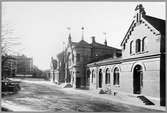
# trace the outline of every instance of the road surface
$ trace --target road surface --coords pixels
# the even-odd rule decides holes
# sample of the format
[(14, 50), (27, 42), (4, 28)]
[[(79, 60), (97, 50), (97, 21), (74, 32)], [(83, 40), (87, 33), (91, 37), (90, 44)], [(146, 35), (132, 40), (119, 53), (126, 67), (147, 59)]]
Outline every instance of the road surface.
[[(52, 84), (47, 81), (36, 79), (20, 79), (21, 81), (21, 91), (17, 94), (5, 97), (2, 98), (2, 102), (5, 103), (11, 104), (16, 110), (21, 111), (21, 109), (23, 109), (29, 111), (48, 111), (59, 112), (63, 111), (70, 112), (119, 112), (129, 112), (133, 111), (140, 112), (144, 112), (151, 111), (156, 112), (159, 110), (153, 110), (145, 108), (139, 107), (123, 104), (116, 102), (103, 99), (78, 93), (73, 93), (69, 91), (68, 92), (60, 89), (62, 89), (62, 88), (55, 86), (57, 85)], [(10, 110), (10, 106), (8, 104), (9, 108)]]

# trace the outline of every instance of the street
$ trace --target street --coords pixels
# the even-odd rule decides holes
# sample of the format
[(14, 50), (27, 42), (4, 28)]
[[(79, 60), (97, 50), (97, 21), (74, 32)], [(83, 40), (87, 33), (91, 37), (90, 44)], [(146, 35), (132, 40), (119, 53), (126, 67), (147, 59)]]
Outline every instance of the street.
[[(68, 91), (62, 90), (62, 88), (58, 87), (52, 83), (39, 79), (20, 79), (21, 83), (21, 91), (14, 95), (3, 97), (2, 100), (4, 103), (6, 102), (15, 104), (19, 111), (21, 108), (26, 107), (32, 110), (41, 111), (52, 111), (56, 112), (60, 111), (73, 112), (128, 112), (135, 111), (144, 112), (151, 111), (156, 112), (159, 110), (153, 110), (134, 106), (123, 104), (117, 102), (106, 100), (99, 98), (82, 94), (80, 93), (75, 93)], [(23, 107), (18, 107), (19, 105)]]

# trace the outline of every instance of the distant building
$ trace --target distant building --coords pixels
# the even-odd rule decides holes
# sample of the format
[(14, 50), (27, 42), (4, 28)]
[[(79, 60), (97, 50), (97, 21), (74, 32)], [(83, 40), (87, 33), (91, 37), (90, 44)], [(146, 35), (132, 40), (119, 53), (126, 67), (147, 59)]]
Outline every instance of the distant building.
[(14, 56), (16, 60), (17, 65), (17, 69), (16, 73), (19, 74), (25, 75), (28, 74), (32, 74), (33, 68), (33, 59), (31, 58), (29, 58), (23, 55), (21, 56)]
[(16, 74), (16, 70), (17, 68), (16, 63), (16, 59), (14, 57), (7, 55), (3, 56), (2, 55), (1, 63), (2, 69), (1, 67), (2, 71), (1, 69), (2, 74), (2, 78), (10, 77), (14, 77)]
[[(71, 39), (71, 34), (69, 34), (68, 41), (67, 45), (64, 51), (57, 56), (58, 64), (58, 68), (54, 71), (53, 72), (53, 68), (51, 68), (51, 73), (55, 72), (53, 73), (55, 74), (51, 74), (51, 81), (53, 80), (56, 82), (60, 80), (60, 77), (63, 82), (63, 78), (64, 79), (66, 83), (71, 83), (74, 88), (78, 88), (85, 87), (89, 85), (89, 75), (88, 77), (86, 71), (87, 69), (87, 65), (88, 63), (100, 60), (111, 57), (113, 58), (116, 57), (120, 57), (121, 55), (121, 50), (116, 48), (111, 47), (107, 45), (107, 43), (106, 39), (104, 44), (97, 43), (95, 40), (95, 37), (92, 37), (92, 43), (90, 44), (85, 41), (83, 35), (81, 41), (77, 42), (73, 42)], [(50, 66), (52, 67), (54, 66)]]
[(135, 9), (136, 14), (134, 15), (133, 20), (121, 44), (122, 48), (122, 58), (111, 58), (103, 60), (96, 62), (90, 63), (87, 65), (89, 69), (90, 79), (90, 90), (95, 90), (102, 89), (106, 91), (109, 89), (113, 92), (118, 93), (130, 94), (134, 96), (142, 96), (150, 100), (154, 103), (158, 103), (164, 107), (166, 99), (166, 93), (165, 95), (166, 90), (165, 65), (166, 60), (165, 59), (166, 52), (165, 49), (166, 36), (165, 32), (165, 20), (160, 19), (150, 16), (146, 15), (146, 13), (142, 5), (140, 3)]

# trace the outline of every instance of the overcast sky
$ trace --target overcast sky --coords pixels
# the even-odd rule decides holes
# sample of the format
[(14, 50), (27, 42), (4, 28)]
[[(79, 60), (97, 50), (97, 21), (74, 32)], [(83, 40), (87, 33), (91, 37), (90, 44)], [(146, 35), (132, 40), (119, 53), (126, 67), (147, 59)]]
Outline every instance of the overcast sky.
[[(124, 37), (132, 21), (135, 12), (134, 10), (136, 6), (139, 2), (2, 2), (2, 25), (7, 25), (14, 30), (13, 35), (14, 36), (20, 37), (20, 42), (22, 43), (19, 47), (15, 47), (19, 52), (20, 54), (24, 54), (30, 57), (33, 57), (33, 61), (35, 65), (36, 65), (41, 69), (49, 69), (51, 56), (56, 57), (57, 53), (61, 52), (63, 49), (63, 41), (67, 42), (68, 37), (68, 33), (67, 27), (71, 27), (72, 41), (76, 41), (76, 42), (81, 40), (81, 29), (82, 25), (85, 28), (84, 33), (84, 39), (90, 43), (91, 41), (90, 36), (96, 36), (96, 41), (100, 43), (104, 43), (104, 36), (103, 32), (107, 33), (106, 38), (107, 36), (108, 45), (115, 47), (120, 48), (120, 44)], [(147, 2), (145, 3), (141, 2), (144, 7), (147, 15), (153, 16), (158, 18), (165, 19), (165, 2)]]

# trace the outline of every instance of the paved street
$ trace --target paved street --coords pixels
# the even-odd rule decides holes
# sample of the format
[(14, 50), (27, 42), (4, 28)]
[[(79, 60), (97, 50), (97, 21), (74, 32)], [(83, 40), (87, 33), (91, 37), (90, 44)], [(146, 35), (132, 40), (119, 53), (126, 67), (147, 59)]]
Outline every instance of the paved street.
[(87, 111), (92, 112), (105, 112), (120, 111), (124, 112), (129, 111), (139, 111), (141, 112), (152, 111), (156, 112), (158, 110), (152, 110), (145, 108), (137, 107), (129, 105), (127, 105), (115, 102), (109, 101), (95, 97), (82, 94), (78, 93), (68, 92), (57, 86), (47, 81), (45, 81), (37, 79), (22, 79), (21, 82), (21, 87), (22, 87), (21, 91), (17, 94), (11, 96), (5, 97), (2, 100), (3, 103), (9, 103), (15, 106), (20, 112), (22, 108), (32, 111), (59, 111), (65, 111), (72, 112), (76, 111), (87, 112)]

